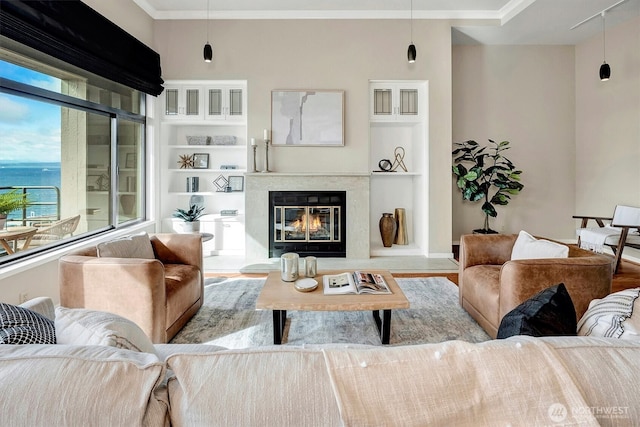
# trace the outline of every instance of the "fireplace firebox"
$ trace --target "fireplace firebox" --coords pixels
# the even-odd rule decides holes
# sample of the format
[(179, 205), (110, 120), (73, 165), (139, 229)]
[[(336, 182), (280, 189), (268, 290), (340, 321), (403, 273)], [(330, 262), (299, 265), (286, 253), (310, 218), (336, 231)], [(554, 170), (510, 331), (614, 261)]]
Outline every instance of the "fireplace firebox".
[(333, 257), (346, 257), (346, 191), (270, 191), (269, 196), (269, 257), (278, 257), (287, 252), (295, 252), (302, 256)]

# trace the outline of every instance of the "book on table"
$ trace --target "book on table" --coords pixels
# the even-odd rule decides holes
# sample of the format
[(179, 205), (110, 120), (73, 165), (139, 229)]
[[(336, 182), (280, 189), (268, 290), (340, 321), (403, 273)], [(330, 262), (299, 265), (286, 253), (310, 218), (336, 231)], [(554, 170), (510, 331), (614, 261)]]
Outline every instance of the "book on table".
[(390, 294), (392, 293), (382, 275), (377, 273), (371, 273), (359, 271), (348, 272), (332, 275), (323, 275), (323, 287), (325, 295), (358, 294)]

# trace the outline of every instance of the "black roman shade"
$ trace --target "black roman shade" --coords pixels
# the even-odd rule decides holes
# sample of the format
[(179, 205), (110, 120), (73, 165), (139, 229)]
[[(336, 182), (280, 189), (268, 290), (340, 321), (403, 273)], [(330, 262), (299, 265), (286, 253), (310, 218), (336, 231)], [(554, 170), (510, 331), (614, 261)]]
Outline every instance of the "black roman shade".
[(42, 52), (85, 70), (151, 95), (157, 96), (163, 91), (161, 74), (160, 55), (79, 0), (45, 1), (0, 0), (0, 34)]

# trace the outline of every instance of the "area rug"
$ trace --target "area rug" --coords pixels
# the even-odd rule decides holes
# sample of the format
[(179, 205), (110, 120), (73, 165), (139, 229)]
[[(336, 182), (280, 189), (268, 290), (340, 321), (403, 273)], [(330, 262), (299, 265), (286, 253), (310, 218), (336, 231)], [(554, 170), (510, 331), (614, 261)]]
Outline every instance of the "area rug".
[[(273, 344), (272, 312), (268, 310), (261, 311), (255, 310), (255, 304), (265, 279), (238, 279), (215, 278), (206, 280), (204, 305), (185, 327), (175, 336), (171, 343), (205, 343), (236, 349), (269, 345)], [(457, 285), (442, 277), (423, 278), (400, 278), (396, 279), (410, 303), (410, 309), (392, 310), (390, 345), (404, 345), (440, 342), (450, 340), (463, 340), (469, 342), (481, 342), (491, 339), (481, 327), (459, 306)], [(289, 311), (283, 339), (283, 345), (293, 345), (339, 343), (349, 343), (371, 345), (380, 345), (380, 339), (370, 311), (356, 312), (313, 312)]]

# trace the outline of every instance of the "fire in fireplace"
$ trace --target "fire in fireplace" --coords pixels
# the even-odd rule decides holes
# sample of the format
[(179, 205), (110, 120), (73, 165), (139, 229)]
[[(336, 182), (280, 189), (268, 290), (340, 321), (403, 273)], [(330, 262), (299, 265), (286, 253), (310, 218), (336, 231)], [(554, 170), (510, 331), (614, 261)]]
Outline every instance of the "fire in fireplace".
[(345, 223), (346, 215), (345, 206), (346, 192), (313, 192), (306, 191), (302, 192), (269, 192), (270, 208), (270, 234), (269, 257), (277, 257), (286, 252), (295, 252), (302, 256), (346, 257), (346, 244)]

